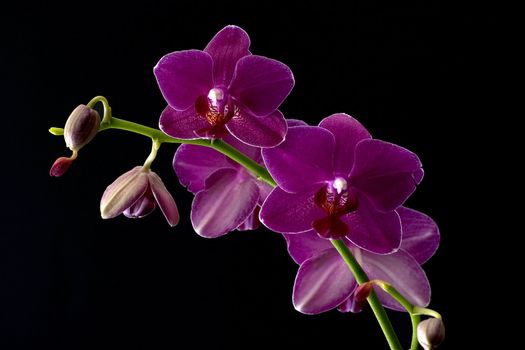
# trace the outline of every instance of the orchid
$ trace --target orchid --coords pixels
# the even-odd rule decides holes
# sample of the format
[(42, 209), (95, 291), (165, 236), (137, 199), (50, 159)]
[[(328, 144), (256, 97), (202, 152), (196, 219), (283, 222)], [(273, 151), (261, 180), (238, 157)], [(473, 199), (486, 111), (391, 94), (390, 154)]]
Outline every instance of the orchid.
[[(151, 138), (153, 148), (142, 166), (137, 166), (122, 175), (106, 188), (100, 202), (100, 210), (103, 220), (122, 214), (132, 219), (148, 216), (158, 205), (170, 226), (176, 226), (180, 219), (177, 205), (161, 179), (150, 167), (163, 144), (181, 144), (175, 153), (172, 166), (181, 185), (195, 195), (191, 206), (191, 222), (196, 234), (206, 238), (217, 238), (235, 230), (243, 231), (254, 230), (262, 224), (285, 237), (290, 255), (299, 266), (293, 289), (293, 306), (303, 314), (318, 314), (334, 309), (344, 312), (360, 312), (367, 301), (379, 323), (390, 348), (396, 350), (403, 348), (383, 307), (408, 312), (412, 325), (411, 350), (416, 350), (419, 342), (426, 348), (433, 348), (444, 339), (444, 326), (440, 314), (426, 307), (430, 301), (430, 284), (421, 266), (436, 252), (440, 238), (438, 227), (431, 217), (403, 205), (424, 177), (422, 166), (417, 155), (403, 147), (376, 139), (354, 118), (344, 113), (334, 114), (322, 120), (318, 126), (310, 126), (298, 119), (286, 119), (278, 109), (293, 87), (294, 78), (290, 69), (281, 62), (251, 53), (248, 33), (236, 26), (227, 26), (216, 34), (204, 50), (175, 51), (162, 57), (153, 70), (163, 96), (168, 105), (161, 114), (158, 129), (114, 117), (106, 97), (98, 96), (73, 111), (64, 128), (50, 128), (52, 135), (63, 135), (73, 155), (56, 159), (50, 171), (51, 176), (64, 175), (79, 152), (99, 132), (111, 129), (125, 130)], [(105, 110), (102, 120), (93, 107), (100, 102)], [(421, 314), (432, 317), (421, 322)]]
[(272, 230), (285, 233), (299, 233), (314, 229), (321, 237), (337, 239), (346, 237), (356, 246), (375, 253), (384, 254), (395, 252), (401, 244), (401, 223), (396, 209), (401, 206), (422, 179), (423, 173), (419, 159), (415, 154), (399, 146), (372, 138), (368, 132), (358, 121), (346, 114), (335, 114), (322, 120), (318, 127), (306, 126), (291, 127), (288, 132), (287, 139), (278, 147), (262, 150), (265, 164), (278, 185), (265, 201), (260, 214), (261, 221)]
[[(179, 146), (173, 161), (173, 166), (181, 184), (196, 195), (192, 205), (191, 220), (196, 233), (204, 237), (211, 238), (219, 237), (235, 229), (248, 230), (257, 228), (260, 224), (258, 217), (259, 207), (272, 189), (269, 185), (259, 180), (241, 166), (215, 150), (205, 147), (187, 144)], [(260, 148), (252, 147), (242, 143), (227, 135), (226, 140), (257, 163), (262, 163)]]
[(216, 34), (203, 51), (197, 50), (177, 51), (166, 55), (159, 61), (154, 70), (161, 91), (168, 104), (160, 119), (160, 128), (167, 134), (181, 139), (210, 138), (222, 138), (230, 133), (241, 141), (250, 145), (261, 147), (272, 147), (283, 141), (287, 130), (286, 122), (281, 112), (277, 109), (290, 92), (294, 84), (294, 78), (289, 68), (281, 62), (261, 56), (252, 55), (249, 50), (250, 42), (248, 34), (237, 26), (227, 26)]
[[(359, 306), (354, 299), (354, 292), (357, 286), (357, 282), (336, 250), (329, 241), (321, 238), (312, 230), (298, 234), (284, 234), (288, 245), (289, 254), (300, 266), (295, 282), (293, 297), (294, 306), (298, 311), (308, 314), (318, 314), (336, 308), (342, 311), (360, 311)], [(397, 211), (401, 219), (403, 231), (403, 240), (400, 248), (397, 252), (387, 255), (374, 254), (356, 247), (348, 240), (344, 241), (370, 278), (388, 282), (404, 295), (412, 304), (423, 307), (428, 305), (430, 298), (430, 287), (427, 277), (420, 266), (433, 255), (439, 244), (439, 232), (437, 226), (431, 218), (422, 213), (408, 208), (400, 207)], [(403, 307), (389, 295), (383, 291), (376, 288), (379, 298), (384, 306), (399, 311), (404, 311)]]

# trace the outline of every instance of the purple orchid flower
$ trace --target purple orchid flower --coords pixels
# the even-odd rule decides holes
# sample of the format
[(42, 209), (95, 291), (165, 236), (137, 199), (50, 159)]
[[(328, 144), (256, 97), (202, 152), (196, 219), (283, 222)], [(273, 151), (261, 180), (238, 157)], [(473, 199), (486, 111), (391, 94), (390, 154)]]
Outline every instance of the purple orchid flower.
[(377, 254), (388, 254), (397, 250), (401, 242), (401, 226), (399, 216), (395, 210), (404, 203), (422, 179), (423, 173), (419, 159), (415, 154), (399, 146), (372, 138), (366, 129), (356, 120), (345, 114), (335, 114), (322, 120), (318, 127), (306, 126), (290, 127), (285, 141), (277, 147), (261, 150), (267, 168), (279, 186), (272, 191), (261, 209), (260, 218), (264, 225), (277, 232), (290, 233), (304, 232), (313, 228), (323, 238), (339, 239), (345, 237), (357, 246)]
[[(192, 204), (191, 219), (195, 231), (201, 236), (208, 238), (214, 238), (224, 235), (233, 230), (249, 230), (256, 229), (260, 224), (258, 217), (260, 206), (271, 190), (269, 185), (261, 181), (239, 164), (213, 149), (201, 146), (184, 144), (177, 149), (173, 162), (174, 169), (181, 184), (191, 192), (196, 194)], [(257, 162), (262, 164), (262, 158), (260, 148), (249, 146), (240, 142), (231, 136), (226, 136), (224, 140)]]
[[(319, 237), (313, 230), (298, 234), (284, 234), (288, 245), (288, 250), (291, 256), (300, 266), (295, 281), (293, 295), (293, 302), (296, 309), (304, 314), (317, 314), (336, 308), (344, 312), (351, 311), (356, 312), (360, 311), (359, 305), (355, 302), (353, 294), (357, 288), (357, 283), (349, 269), (337, 251), (328, 240)], [(387, 255), (374, 254), (359, 248), (346, 239), (346, 243), (370, 279), (377, 279), (390, 283), (414, 305), (423, 307), (428, 305), (430, 298), (430, 286), (425, 273), (420, 265), (427, 261), (435, 252), (439, 244), (440, 237), (438, 227), (431, 218), (424, 214), (408, 208), (401, 207), (397, 209), (401, 220), (403, 231), (403, 240), (400, 248), (397, 252)], [(404, 311), (403, 307), (388, 294), (379, 288), (375, 287), (378, 296), (383, 305), (394, 310)]]
[(244, 143), (259, 147), (273, 147), (283, 141), (287, 130), (286, 122), (281, 112), (277, 109), (290, 92), (294, 84), (293, 74), (287, 66), (280, 62), (269, 58), (253, 55), (249, 52), (250, 40), (248, 34), (242, 29), (236, 26), (227, 26), (217, 33), (203, 51), (197, 50), (178, 51), (165, 55), (153, 70), (163, 95), (169, 106), (163, 111), (160, 120), (160, 128), (171, 136), (183, 139), (208, 138), (222, 138), (230, 133)]
[(177, 225), (179, 218), (179, 214), (177, 206), (173, 198), (166, 188), (161, 179), (158, 175), (149, 169), (145, 169), (140, 165), (125, 173), (115, 180), (112, 184), (108, 186), (103, 195), (100, 204), (101, 215), (103, 219), (113, 218), (121, 214), (131, 218), (141, 218), (149, 214), (155, 209), (158, 204), (168, 223), (172, 226)]

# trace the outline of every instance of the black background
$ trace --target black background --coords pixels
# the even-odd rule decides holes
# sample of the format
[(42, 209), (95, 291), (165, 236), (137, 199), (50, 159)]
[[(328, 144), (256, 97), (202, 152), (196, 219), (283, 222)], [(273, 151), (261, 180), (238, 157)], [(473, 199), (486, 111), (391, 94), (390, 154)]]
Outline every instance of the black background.
[[(471, 79), (475, 74), (468, 57), (477, 34), (471, 29), (474, 16), (461, 9), (426, 0), (416, 5), (380, 6), (370, 2), (348, 3), (345, 8), (330, 2), (212, 2), (172, 2), (169, 6), (152, 1), (110, 9), (107, 5), (90, 3), (79, 9), (38, 4), (2, 13), (2, 68), (3, 172), (3, 224), (0, 239), (0, 343), (7, 349), (52, 348), (56, 349), (113, 348), (140, 349), (189, 348), (266, 347), (281, 345), (299, 348), (333, 347), (382, 349), (387, 347), (369, 309), (358, 315), (331, 312), (316, 316), (301, 315), (292, 308), (291, 293), (297, 267), (287, 255), (283, 238), (263, 228), (253, 232), (236, 232), (215, 240), (200, 239), (192, 230), (188, 216), (192, 198), (179, 184), (170, 166), (175, 147), (163, 146), (153, 167), (175, 196), (182, 216), (180, 225), (170, 229), (158, 210), (144, 220), (100, 219), (98, 204), (103, 190), (120, 174), (143, 162), (151, 147), (148, 139), (118, 131), (103, 132), (84, 149), (68, 174), (60, 179), (48, 177), (48, 169), (56, 157), (68, 154), (62, 139), (46, 133), (49, 126), (62, 126), (72, 109), (101, 93), (109, 99), (114, 115), (156, 127), (164, 103), (151, 70), (163, 54), (180, 49), (203, 48), (216, 32), (229, 23), (240, 25), (252, 36), (251, 52), (281, 60), (292, 68), (297, 84), (281, 108), (286, 117), (303, 119), (314, 125), (333, 112), (347, 112), (361, 121), (375, 137), (397, 143), (420, 154), (426, 173), (423, 183), (407, 205), (428, 213), (438, 222), (442, 235), (441, 249), (425, 267), (433, 287), (432, 307), (444, 314), (449, 339), (442, 349), (455, 348), (460, 339), (461, 311), (456, 287), (469, 262), (462, 259), (471, 214), (466, 203), (473, 200), (472, 191), (458, 174), (474, 165), (469, 157), (475, 144), (464, 141), (466, 132), (473, 124)], [(406, 314), (390, 313), (405, 345), (409, 339), (409, 322)]]

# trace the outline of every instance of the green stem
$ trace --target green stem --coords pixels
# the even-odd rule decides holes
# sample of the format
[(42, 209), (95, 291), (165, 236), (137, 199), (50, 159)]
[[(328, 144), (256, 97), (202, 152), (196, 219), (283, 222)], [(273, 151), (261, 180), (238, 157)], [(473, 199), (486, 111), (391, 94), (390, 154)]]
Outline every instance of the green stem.
[[(389, 345), (392, 350), (401, 350), (403, 349), (388, 317), (385, 310), (373, 289), (367, 300), (382, 330)], [(368, 277), (358, 262), (344, 242), (343, 240), (331, 240), (332, 243), (344, 260), (360, 285), (369, 281)]]
[(411, 345), (410, 350), (417, 350), (418, 346), (417, 331), (417, 327), (420, 321), (420, 314), (427, 314), (431, 312), (438, 315), (435, 311), (429, 309), (423, 308), (418, 307), (413, 305), (400, 293), (391, 285), (389, 283), (382, 281), (374, 280), (373, 283), (381, 288), (389, 294), (395, 299), (406, 309), (410, 316), (412, 327), (412, 332)]
[(96, 96), (89, 101), (86, 106), (90, 108), (94, 108), (95, 104), (99, 102), (102, 103), (104, 110), (103, 118), (101, 123), (103, 124), (109, 122), (112, 116), (111, 108), (107, 100), (104, 96)]
[(153, 139), (152, 140), (152, 149), (150, 153), (143, 166), (143, 169), (146, 171), (150, 169), (151, 165), (155, 159), (158, 151), (161, 145), (161, 143)]
[(442, 320), (442, 316), (437, 312), (434, 310), (422, 307), (414, 306), (413, 309), (413, 313), (419, 315), (424, 315), (436, 318), (440, 320)]

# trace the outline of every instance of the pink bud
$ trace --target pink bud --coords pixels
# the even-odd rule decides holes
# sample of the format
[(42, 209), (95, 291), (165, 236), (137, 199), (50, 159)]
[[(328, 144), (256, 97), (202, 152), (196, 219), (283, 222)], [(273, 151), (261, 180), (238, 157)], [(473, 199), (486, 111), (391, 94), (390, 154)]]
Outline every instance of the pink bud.
[(59, 177), (63, 175), (67, 172), (74, 160), (73, 156), (72, 158), (64, 157), (59, 157), (53, 164), (49, 172), (50, 176)]

